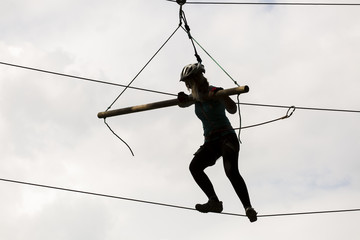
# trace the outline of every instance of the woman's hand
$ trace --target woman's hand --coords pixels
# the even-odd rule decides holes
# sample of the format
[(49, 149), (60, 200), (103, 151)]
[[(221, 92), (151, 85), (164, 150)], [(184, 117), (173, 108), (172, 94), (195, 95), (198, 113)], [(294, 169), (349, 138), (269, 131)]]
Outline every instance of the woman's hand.
[(179, 92), (177, 97), (178, 101), (178, 106), (183, 108), (188, 107), (193, 104), (193, 102), (189, 95), (188, 95), (183, 92)]

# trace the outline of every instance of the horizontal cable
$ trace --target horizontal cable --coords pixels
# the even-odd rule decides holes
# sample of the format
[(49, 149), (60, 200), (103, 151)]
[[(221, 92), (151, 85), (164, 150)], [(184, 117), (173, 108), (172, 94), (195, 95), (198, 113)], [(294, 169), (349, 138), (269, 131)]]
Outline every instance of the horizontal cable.
[[(104, 84), (122, 87), (127, 87), (127, 85), (124, 85), (110, 82), (98, 80), (90, 78), (83, 77), (67, 74), (57, 72), (36, 68), (20, 65), (4, 62), (0, 62), (0, 64), (18, 68), (45, 73), (50, 74), (66, 77), (71, 78), (87, 81)], [(149, 92), (162, 94), (166, 95), (177, 96), (174, 94), (168, 93), (159, 91), (142, 88), (129, 86), (128, 88), (130, 88), (136, 90), (145, 91)]]
[[(66, 77), (71, 78), (87, 81), (103, 84), (111, 85), (121, 87), (126, 87), (126, 85), (119, 84), (110, 82), (93, 79), (89, 78), (66, 74), (57, 72), (51, 71), (20, 65), (4, 62), (0, 62), (0, 64), (8, 66), (34, 71), (50, 74)], [(323, 108), (303, 107), (298, 107), (297, 105), (296, 109), (308, 110), (325, 111), (343, 112), (354, 113), (360, 113), (360, 110), (356, 110), (336, 109)], [(171, 96), (177, 96), (177, 94), (170, 93), (162, 91), (153, 90), (144, 88), (134, 87), (130, 86), (129, 88), (131, 89), (149, 92), (166, 95)], [(276, 105), (264, 104), (252, 103), (248, 103), (242, 102), (241, 105), (255, 106), (262, 107), (285, 108), (289, 108), (292, 106)]]
[(333, 210), (318, 211), (300, 212), (288, 213), (272, 214), (268, 214), (260, 215), (257, 217), (272, 217), (287, 216), (304, 215), (322, 214), (339, 213), (352, 212), (356, 212), (360, 211), (360, 209), (356, 208), (358, 209), (351, 209)]
[[(339, 112), (356, 113), (360, 113), (360, 110), (353, 110), (341, 109), (323, 108), (305, 107), (300, 107), (296, 106), (295, 105), (296, 109), (305, 110), (322, 111), (328, 111)], [(255, 106), (262, 107), (282, 108), (289, 108), (293, 106), (276, 105), (264, 104), (248, 103), (242, 102), (241, 105)]]
[[(294, 6), (360, 6), (360, 3), (329, 3), (323, 2), (325, 3), (305, 2), (224, 2), (220, 1), (208, 2), (210, 1), (205, 2), (193, 1), (186, 2), (186, 4), (210, 5), (273, 5)], [(176, 2), (175, 0), (167, 0), (165, 1)]]
[[(131, 198), (122, 197), (111, 195), (92, 192), (86, 191), (77, 190), (66, 188), (52, 186), (46, 185), (27, 182), (7, 179), (0, 178), (0, 181), (18, 184), (27, 185), (35, 187), (47, 188), (50, 189), (70, 192), (82, 194), (91, 195), (99, 197), (111, 198), (121, 200), (131, 201), (140, 203), (156, 205), (166, 207), (168, 207), (195, 211), (197, 210), (193, 208), (176, 205), (169, 204), (150, 201), (142, 200)], [(286, 213), (270, 214), (262, 215), (258, 215), (258, 217), (274, 217), (283, 216), (306, 215), (315, 214), (334, 213), (355, 212), (360, 211), (360, 209), (345, 209), (343, 210), (338, 210), (318, 211), (308, 212)], [(246, 215), (242, 214), (231, 213), (223, 212), (222, 215), (238, 216), (242, 217), (246, 217)]]

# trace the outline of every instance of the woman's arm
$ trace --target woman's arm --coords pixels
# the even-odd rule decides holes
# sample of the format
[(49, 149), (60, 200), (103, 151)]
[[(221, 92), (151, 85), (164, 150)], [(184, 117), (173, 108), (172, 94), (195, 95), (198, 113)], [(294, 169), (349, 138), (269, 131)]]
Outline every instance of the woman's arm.
[[(224, 96), (219, 99), (220, 100), (222, 100), (225, 106), (225, 109), (231, 114), (235, 114), (237, 111), (237, 107), (235, 102), (228, 96)], [(209, 92), (209, 98), (211, 98), (215, 96), (217, 91), (222, 90), (222, 88), (214, 88), (213, 90)]]
[(235, 114), (237, 111), (237, 107), (235, 102), (228, 96), (225, 96), (222, 98), (225, 105), (225, 109), (231, 114)]

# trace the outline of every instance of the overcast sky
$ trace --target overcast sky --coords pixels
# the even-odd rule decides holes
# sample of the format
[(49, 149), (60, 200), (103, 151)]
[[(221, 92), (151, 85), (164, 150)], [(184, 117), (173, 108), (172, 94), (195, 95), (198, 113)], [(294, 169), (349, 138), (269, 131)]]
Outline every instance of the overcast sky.
[[(124, 88), (21, 69), (0, 64), (0, 178), (182, 206), (190, 208), (207, 200), (190, 175), (188, 167), (194, 153), (203, 142), (201, 122), (195, 116), (193, 107), (185, 109), (174, 107), (120, 116), (107, 119), (113, 130), (131, 146), (135, 156), (108, 129), (96, 113), (106, 109)], [(304, 107), (360, 110), (360, 28), (360, 7), (352, 6), (186, 5), (184, 9), (193, 36), (227, 71), (241, 85), (249, 85), (250, 92), (239, 97), (242, 102)], [(85, 239), (89, 240), (140, 239), (162, 240), (275, 239), (279, 240), (328, 239), (354, 239), (359, 236), (360, 212), (272, 217), (260, 217), (256, 223), (251, 223), (245, 217), (214, 214), (202, 214), (195, 211), (36, 187), (0, 181), (0, 239), (12, 240)], [(60, 0), (3, 0), (0, 5), (0, 61), (20, 65), (127, 85), (179, 25), (179, 5), (165, 0), (78, 1)], [(290, 118), (266, 125), (241, 131), (240, 171), (246, 181), (253, 205), (260, 215), (360, 208), (360, 178), (359, 113), (302, 110), (298, 108)], [(193, 48), (185, 32), (181, 28), (131, 85), (174, 94), (187, 89), (178, 81), (182, 66), (196, 61)], [(215, 166), (207, 170), (227, 213), (245, 214), (241, 204), (224, 173), (221, 158)], [(285, 116), (288, 109), (241, 105), (243, 127)], [(111, 108), (120, 108), (174, 98), (167, 95), (128, 89)], [(235, 86), (231, 79), (197, 46), (206, 69), (206, 76), (211, 84), (227, 88)], [(239, 115), (230, 115), (234, 128), (239, 126)]]

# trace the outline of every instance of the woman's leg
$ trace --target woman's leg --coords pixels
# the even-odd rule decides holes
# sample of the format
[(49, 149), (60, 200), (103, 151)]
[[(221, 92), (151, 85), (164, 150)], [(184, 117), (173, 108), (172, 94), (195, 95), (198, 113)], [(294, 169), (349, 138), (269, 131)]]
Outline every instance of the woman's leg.
[(223, 141), (222, 148), (222, 153), (225, 172), (233, 187), (241, 202), (245, 209), (252, 206), (251, 205), (247, 187), (245, 182), (239, 172), (238, 163), (239, 143), (235, 134), (229, 136)]
[(218, 201), (218, 198), (216, 194), (212, 184), (210, 180), (204, 171), (208, 167), (214, 165), (216, 161), (220, 156), (220, 154), (212, 144), (205, 143), (194, 155), (194, 157), (191, 162), (189, 168), (192, 175), (194, 179), (198, 185), (206, 195), (209, 199)]

